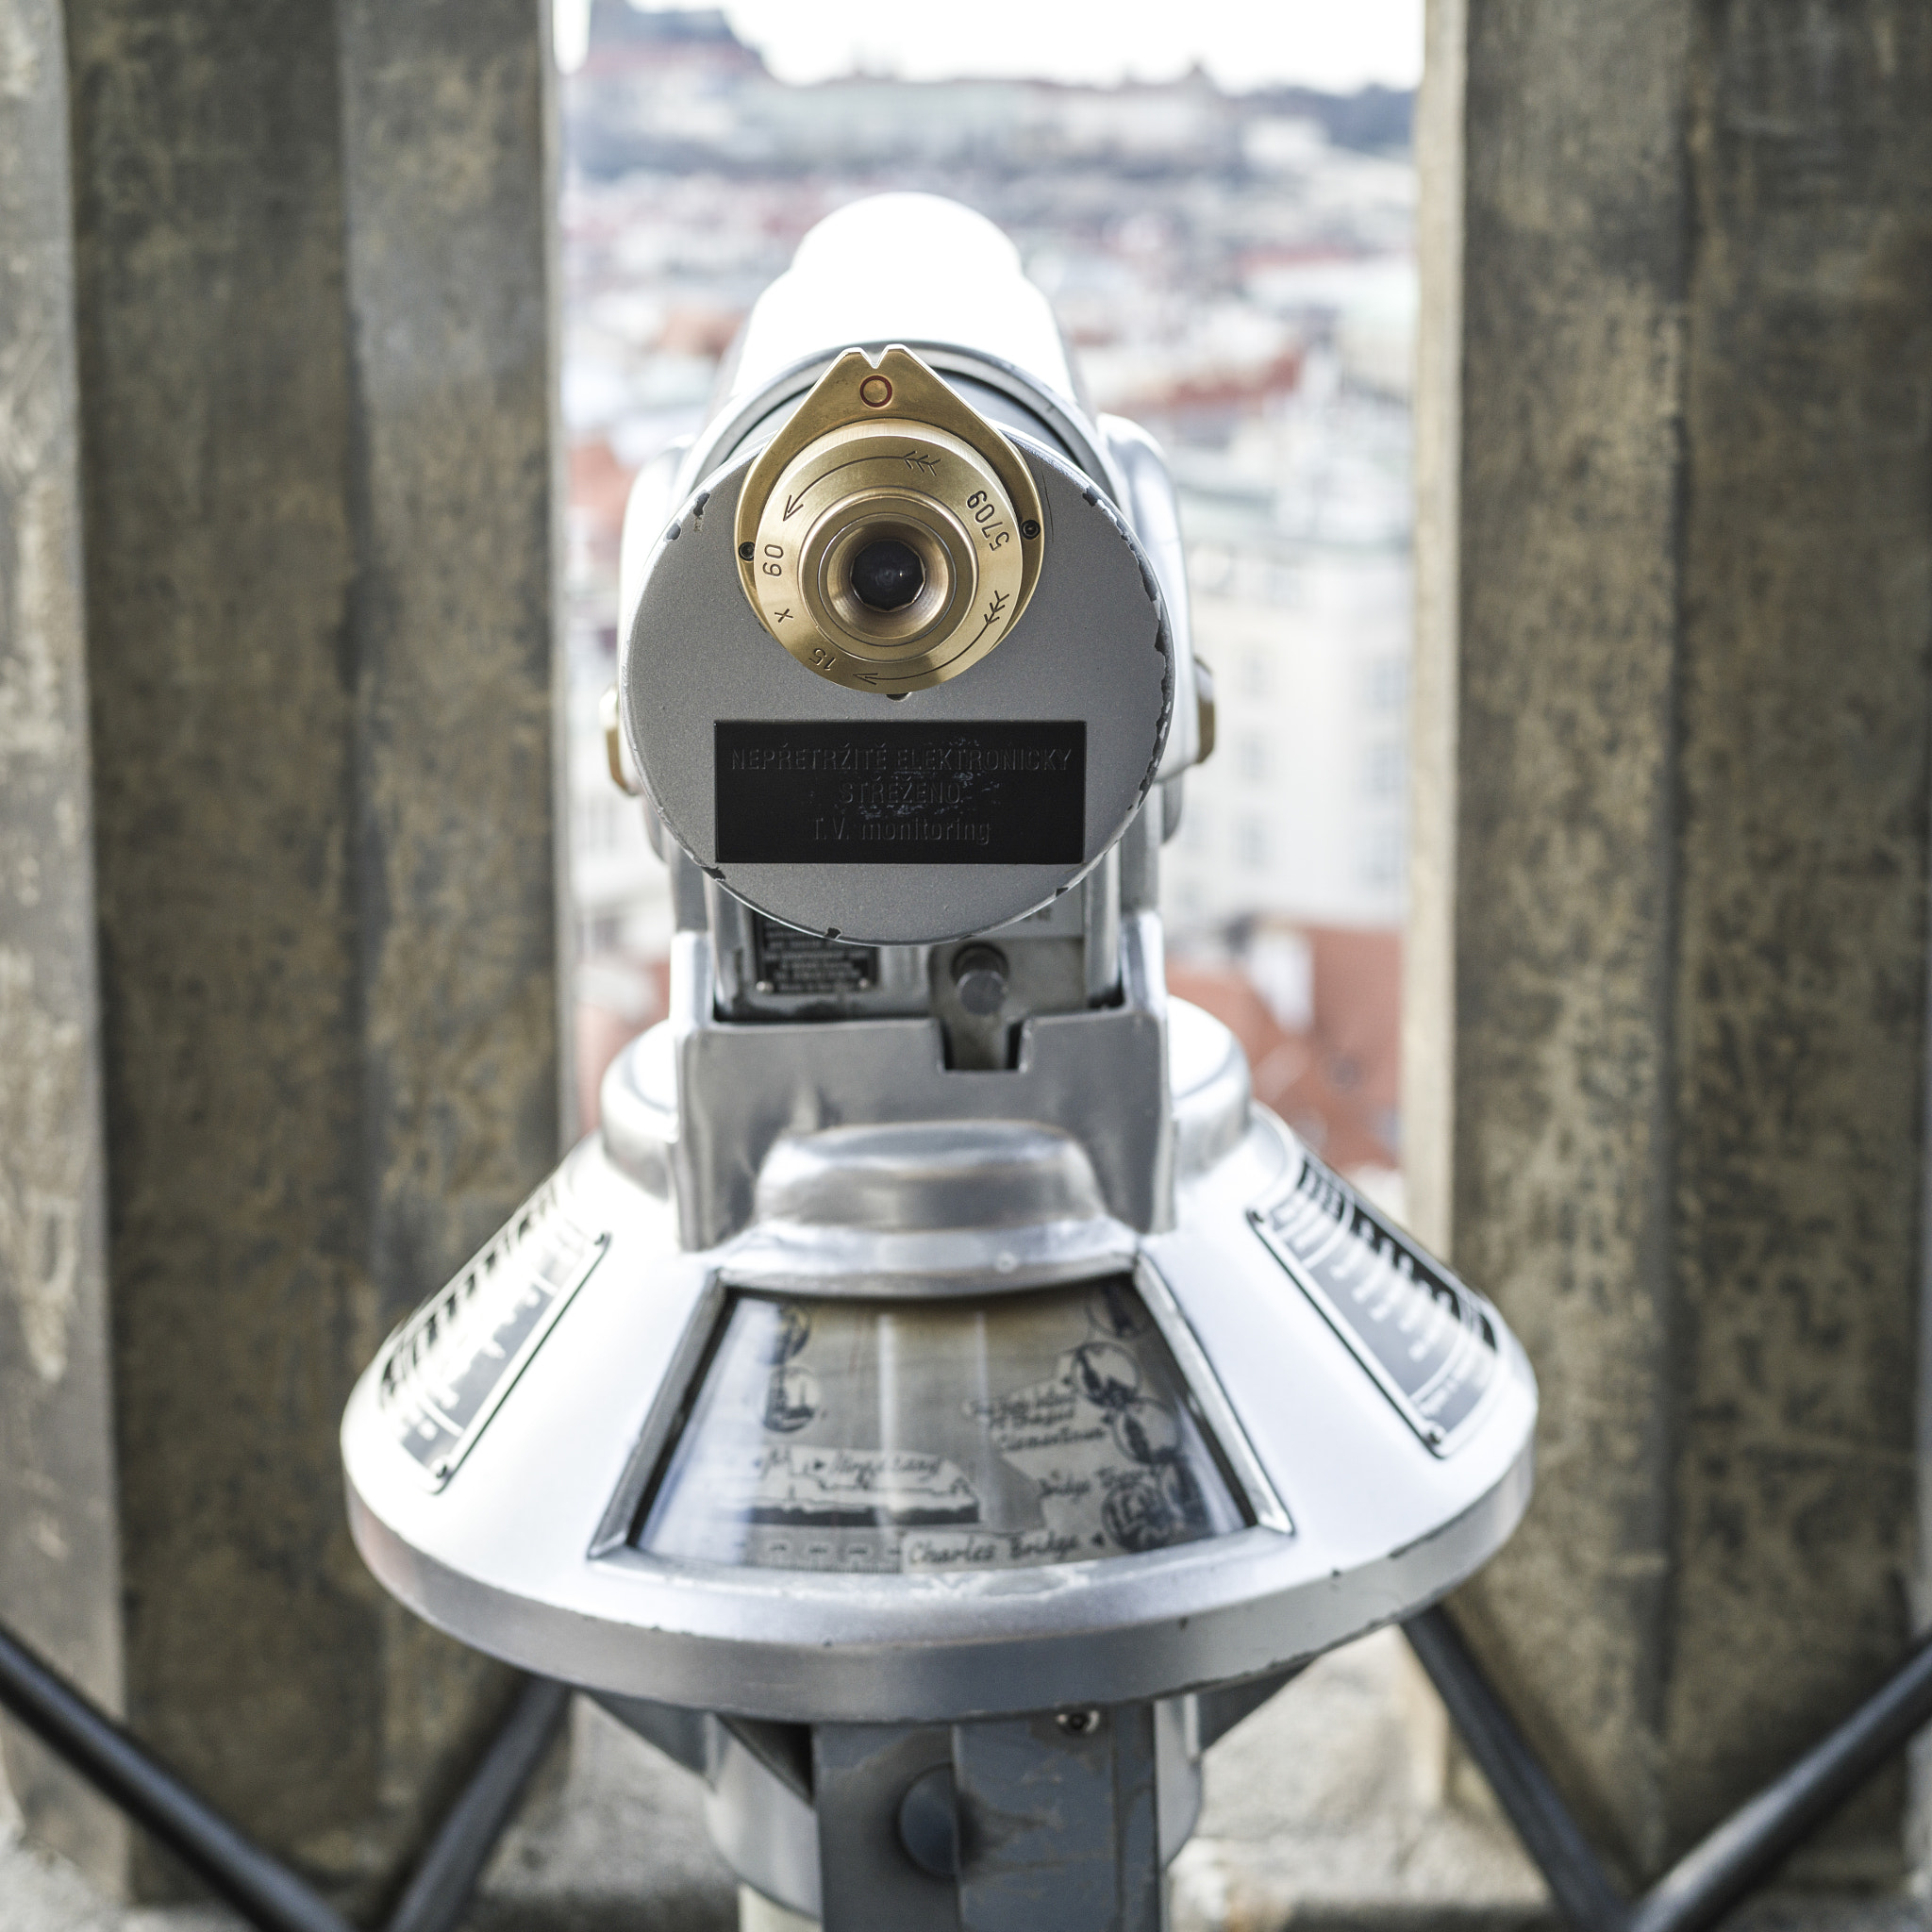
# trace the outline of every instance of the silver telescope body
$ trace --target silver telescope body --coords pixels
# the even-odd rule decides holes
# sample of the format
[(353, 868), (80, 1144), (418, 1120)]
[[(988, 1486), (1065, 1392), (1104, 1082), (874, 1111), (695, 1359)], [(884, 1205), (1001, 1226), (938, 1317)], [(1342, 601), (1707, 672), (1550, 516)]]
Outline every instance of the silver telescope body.
[[(627, 741), (660, 819), (677, 843), (737, 899), (795, 927), (873, 942), (930, 943), (976, 934), (1036, 911), (1088, 876), (1119, 841), (1158, 777), (1174, 778), (1199, 754), (1198, 708), (1173, 490), (1158, 452), (1131, 425), (1089, 419), (1051, 312), (1006, 239), (976, 215), (931, 196), (895, 195), (858, 204), (824, 222), (751, 312), (712, 421), (690, 450), (641, 488), (626, 529), (621, 688)], [(900, 559), (888, 608), (866, 598), (868, 565)]]
[(395, 1331), (358, 1385), (342, 1424), (353, 1529), (375, 1574), (420, 1614), (487, 1652), (582, 1687), (705, 1779), (709, 1830), (743, 1883), (746, 1924), (1145, 1932), (1164, 1924), (1163, 1874), (1198, 1812), (1200, 1752), (1315, 1654), (1431, 1602), (1495, 1551), (1527, 1505), (1536, 1383), (1499, 1313), (1251, 1098), (1246, 1063), (1228, 1030), (1164, 991), (1158, 866), (1211, 714), (1191, 649), (1175, 496), (1158, 448), (1131, 423), (1090, 414), (1047, 304), (989, 223), (929, 196), (883, 196), (824, 222), (750, 314), (704, 430), (640, 475), (625, 527), (616, 728), (673, 888), (671, 1014), (619, 1056), (601, 1088), (602, 1122), (475, 1260)]

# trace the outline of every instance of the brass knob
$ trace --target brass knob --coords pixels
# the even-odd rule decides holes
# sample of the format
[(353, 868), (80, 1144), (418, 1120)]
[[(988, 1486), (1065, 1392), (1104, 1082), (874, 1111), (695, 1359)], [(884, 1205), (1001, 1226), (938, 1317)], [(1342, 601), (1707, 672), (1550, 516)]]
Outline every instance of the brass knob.
[(641, 796), (642, 787), (632, 777), (625, 753), (620, 714), (620, 693), (614, 683), (601, 694), (599, 705), (599, 720), (604, 735), (608, 767), (613, 785), (630, 796)]
[(857, 349), (841, 356), (751, 468), (740, 497), (736, 531), (743, 587), (765, 629), (804, 666), (840, 685), (892, 695), (937, 685), (973, 667), (1011, 634), (1038, 581), (1044, 542), (1040, 495), (1017, 450), (907, 349), (894, 346), (876, 364)]

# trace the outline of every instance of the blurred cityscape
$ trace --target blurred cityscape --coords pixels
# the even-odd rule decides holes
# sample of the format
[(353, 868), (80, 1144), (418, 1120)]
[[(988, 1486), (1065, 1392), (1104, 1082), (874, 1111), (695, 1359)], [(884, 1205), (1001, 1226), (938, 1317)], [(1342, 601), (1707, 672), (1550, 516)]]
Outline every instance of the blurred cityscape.
[(1399, 945), (1405, 890), (1413, 185), (1407, 93), (1374, 88), (1345, 97), (1284, 87), (1229, 95), (1199, 72), (1170, 83), (1097, 88), (1010, 79), (912, 83), (861, 75), (811, 86), (781, 84), (715, 10), (641, 11), (624, 0), (592, 0), (587, 58), (563, 84), (564, 408), (570, 468), (569, 619), (573, 881), (577, 914), (578, 1084), (589, 1123), (601, 1071), (622, 1041), (662, 1013), (669, 916), (662, 869), (646, 846), (639, 808), (609, 784), (596, 705), (614, 674), (618, 538), (625, 493), (638, 467), (700, 424), (719, 360), (752, 301), (818, 219), (844, 202), (887, 189), (924, 189), (969, 203), (1006, 228), (1055, 306), (1083, 367), (1091, 408), (1136, 417), (1165, 444), (1181, 488), (1198, 652), (1216, 672), (1221, 734), (1215, 758), (1189, 776), (1181, 833), (1167, 848), (1163, 892), (1174, 991), (1220, 1013), (1247, 1046), (1258, 1093), (1341, 1168), (1398, 1195)]

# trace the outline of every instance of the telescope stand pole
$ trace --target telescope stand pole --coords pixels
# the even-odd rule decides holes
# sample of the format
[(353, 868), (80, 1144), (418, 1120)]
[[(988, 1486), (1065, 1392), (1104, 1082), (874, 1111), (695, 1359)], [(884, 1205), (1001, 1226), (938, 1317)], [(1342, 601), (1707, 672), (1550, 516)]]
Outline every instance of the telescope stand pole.
[(748, 1885), (741, 1884), (739, 1888), (739, 1932), (820, 1932), (820, 1922), (808, 1918), (768, 1899)]
[[(1161, 1932), (1166, 1919), (1158, 1798), (1160, 1726), (1154, 1705), (1141, 1703), (944, 1725), (824, 1724), (812, 1728), (810, 1798), (816, 1830), (821, 1919), (814, 1921), (743, 1884), (740, 1890), (740, 1932), (924, 1932), (941, 1924), (983, 1932)], [(756, 1816), (748, 1809), (737, 1822), (757, 1837)]]

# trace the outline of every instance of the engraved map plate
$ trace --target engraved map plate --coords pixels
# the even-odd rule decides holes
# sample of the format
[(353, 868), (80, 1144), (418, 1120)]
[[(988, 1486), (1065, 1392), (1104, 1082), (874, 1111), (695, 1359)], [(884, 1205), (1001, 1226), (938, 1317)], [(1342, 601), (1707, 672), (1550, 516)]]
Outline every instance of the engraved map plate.
[(608, 1244), (608, 1235), (591, 1235), (575, 1224), (557, 1203), (554, 1180), (540, 1191), (460, 1274), (408, 1319), (392, 1339), (383, 1361), (378, 1403), (400, 1445), (419, 1466), (433, 1489), (446, 1484)]
[(1490, 1303), (1379, 1217), (1340, 1176), (1304, 1153), (1293, 1186), (1269, 1206), (1249, 1211), (1255, 1230), (1430, 1449), (1446, 1457), (1474, 1432), (1492, 1391), (1500, 1386), (1498, 1324)]
[(1080, 864), (1085, 857), (1086, 728), (1084, 721), (959, 724), (884, 724), (867, 725), (719, 721), (714, 724), (716, 841), (718, 863), (962, 864)]
[(1167, 1344), (1130, 1281), (1112, 1279), (1064, 1289), (934, 1303), (785, 1302), (740, 1292), (728, 1304), (687, 1422), (645, 1512), (638, 1546), (657, 1556), (767, 1568), (909, 1574), (1032, 1567), (1134, 1554), (1237, 1531), (1248, 1524)]

